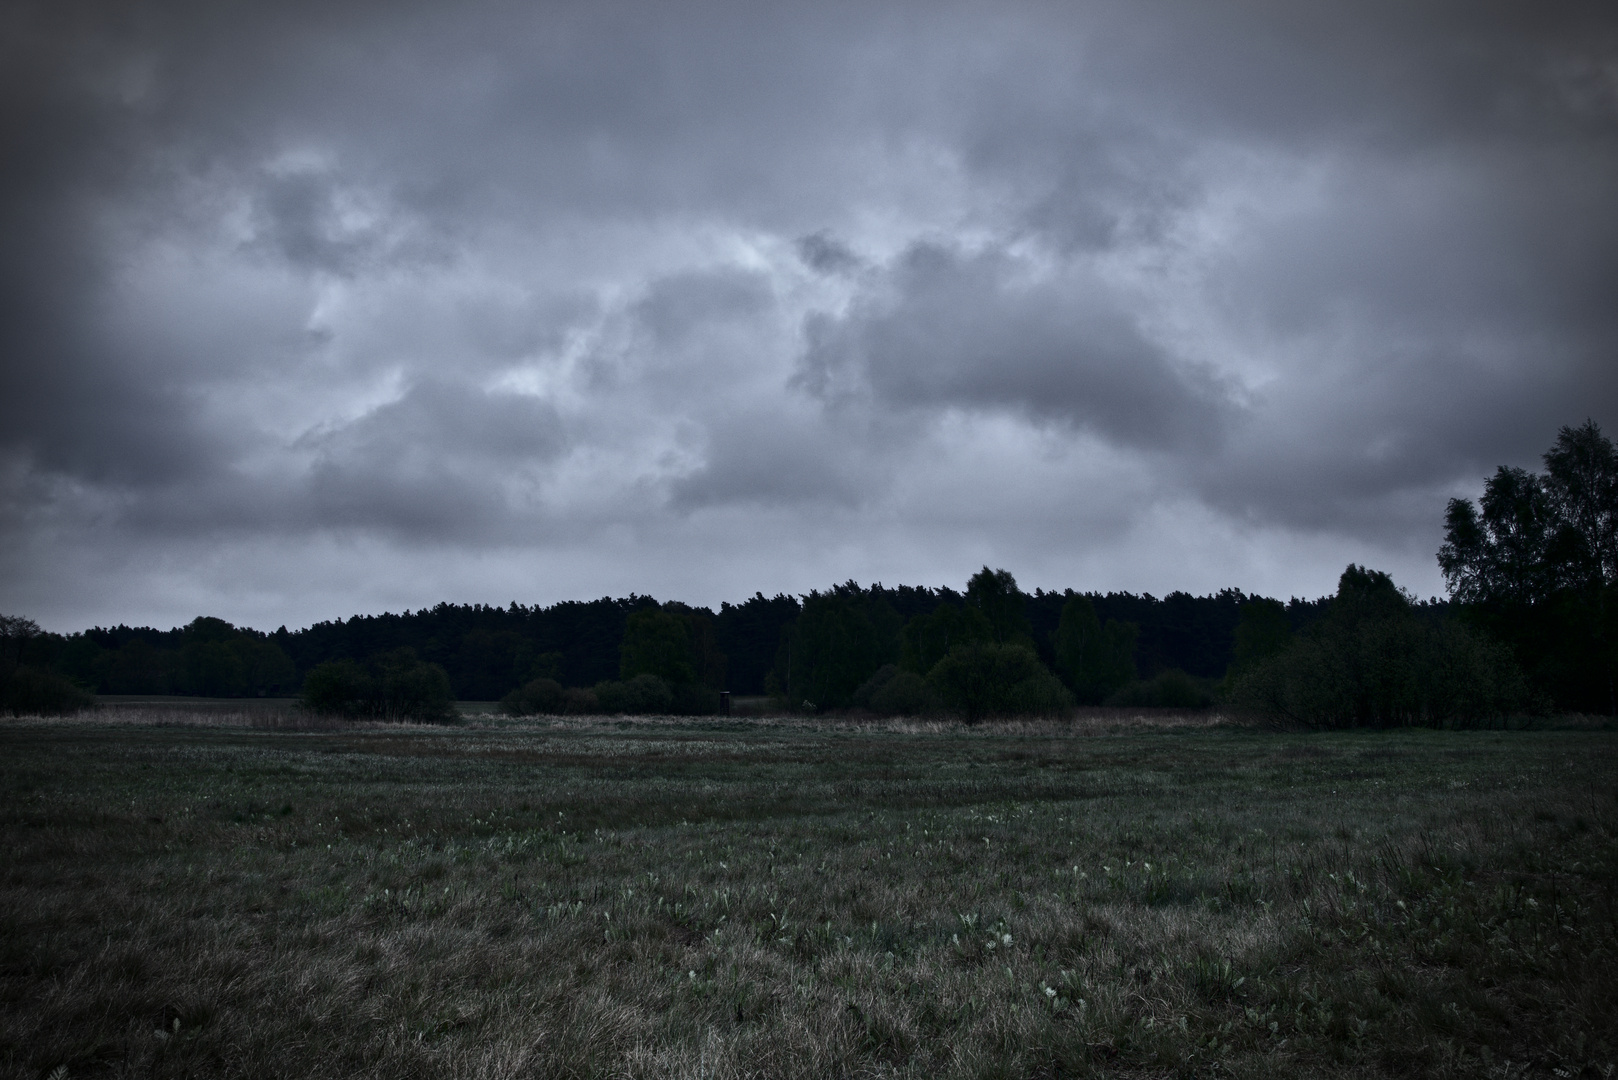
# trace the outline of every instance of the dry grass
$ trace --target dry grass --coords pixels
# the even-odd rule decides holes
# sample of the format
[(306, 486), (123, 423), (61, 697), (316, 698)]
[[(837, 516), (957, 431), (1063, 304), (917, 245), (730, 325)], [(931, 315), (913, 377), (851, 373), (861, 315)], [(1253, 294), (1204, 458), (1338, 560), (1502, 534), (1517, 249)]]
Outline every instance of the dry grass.
[(1069, 725), (603, 719), (276, 730), (259, 709), (197, 717), (144, 709), (0, 726), (0, 1071), (15, 1076), (351, 1076), (605, 1077), (1610, 1075), (1618, 1055), (1615, 736), (1603, 731), (1274, 735), (1188, 718), (1088, 717)]

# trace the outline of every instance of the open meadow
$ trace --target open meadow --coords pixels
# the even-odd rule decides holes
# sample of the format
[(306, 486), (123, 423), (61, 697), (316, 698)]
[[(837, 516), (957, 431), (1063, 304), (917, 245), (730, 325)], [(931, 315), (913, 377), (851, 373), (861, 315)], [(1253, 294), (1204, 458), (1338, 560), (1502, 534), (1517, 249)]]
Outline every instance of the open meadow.
[(4, 1076), (501, 1077), (1614, 1076), (1618, 1048), (1618, 734), (1604, 730), (1299, 734), (1249, 730), (1183, 717), (979, 726), (779, 720), (473, 720), (459, 727), (368, 725), (299, 730), (282, 711), (188, 713), (176, 707), (0, 723), (0, 1067)]

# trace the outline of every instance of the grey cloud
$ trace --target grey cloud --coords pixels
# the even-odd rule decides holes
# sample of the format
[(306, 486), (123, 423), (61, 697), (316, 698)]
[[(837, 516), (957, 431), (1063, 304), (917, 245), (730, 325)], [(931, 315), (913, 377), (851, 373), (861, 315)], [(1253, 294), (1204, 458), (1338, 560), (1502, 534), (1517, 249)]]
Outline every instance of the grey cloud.
[(858, 449), (864, 440), (832, 437), (822, 428), (805, 423), (803, 419), (762, 413), (715, 418), (707, 427), (702, 467), (670, 484), (671, 505), (682, 511), (718, 506), (778, 506), (795, 507), (854, 506), (878, 493), (881, 477), (872, 475), (869, 462), (861, 462)]
[(770, 306), (772, 299), (769, 279), (763, 274), (732, 267), (679, 273), (657, 279), (635, 305), (631, 314), (640, 328), (650, 334), (656, 347), (680, 349), (701, 329), (754, 316)]
[[(1563, 421), (1618, 423), (1618, 208), (1618, 28), (1606, 3), (1093, 0), (1069, 5), (632, 3), (120, 3), (15, 3), (0, 53), (0, 532), (35, 561), (8, 563), (1, 586), (51, 576), (49, 530), (79, 523), (86, 558), (236, 529), (287, 539), (338, 530), (446, 551), (525, 543), (544, 556), (547, 513), (648, 537), (711, 513), (738, 513), (734, 557), (756, 512), (791, 536), (835, 507), (852, 536), (899, 491), (930, 491), (880, 543), (920, 553), (944, 543), (959, 501), (1002, 499), (977, 528), (1027, 535), (1049, 492), (1010, 493), (985, 475), (936, 479), (930, 429), (994, 445), (1006, 470), (1027, 454), (1115, 455), (1128, 470), (1075, 474), (1127, 509), (1143, 488), (1199, 502), (1224, 520), (1311, 536), (1426, 544), (1447, 494), (1503, 461), (1530, 465)], [(409, 388), (395, 403), (339, 424), (382, 384)], [(651, 576), (664, 564), (648, 538), (620, 555)], [(575, 504), (542, 502), (569, 467)], [(483, 386), (525, 386), (544, 397), (488, 393)]]
[(364, 463), (369, 468), (386, 468), (401, 462), (472, 458), (492, 464), (542, 460), (553, 456), (565, 443), (562, 421), (552, 404), (527, 395), (483, 392), (461, 385), (432, 379), (412, 387), (397, 400), (373, 410), (351, 422), (307, 436), (304, 441), (328, 461)]
[(97, 513), (101, 529), (114, 524), (133, 539), (260, 535), (287, 537), (335, 532), (382, 535), (407, 541), (501, 543), (524, 530), (544, 530), (545, 508), (537, 493), (571, 444), (565, 423), (550, 403), (524, 394), (490, 393), (462, 384), (430, 379), (410, 387), (401, 397), (344, 422), (326, 424), (284, 448), (265, 452), (262, 432), (257, 462), (236, 445), (236, 457), (211, 462), (208, 471), (177, 480), (147, 475), (122, 490)]
[[(346, 221), (340, 192), (331, 177), (312, 171), (298, 171), (280, 175), (266, 175), (261, 182), (257, 201), (261, 228), (256, 241), (300, 268), (352, 277), (366, 262), (375, 257), (384, 239), (379, 223), (371, 221)], [(349, 214), (357, 214), (357, 208), (350, 208)]]
[(796, 381), (827, 402), (867, 392), (883, 407), (906, 409), (1008, 410), (1035, 420), (1093, 431), (1120, 445), (1152, 450), (1206, 445), (1217, 440), (1229, 407), (1209, 375), (1179, 364), (1142, 333), (1135, 318), (1099, 279), (1087, 274), (1030, 283), (1018, 280), (1029, 271), (1000, 251), (968, 255), (950, 247), (925, 242), (906, 251), (882, 283), (857, 302), (846, 317), (813, 316), (806, 328), (808, 346)]
[(501, 531), (511, 518), (526, 516), (521, 507), (513, 507), (507, 493), (513, 480), (530, 479), (567, 448), (562, 419), (549, 403), (523, 395), (488, 393), (449, 383), (435, 382), (414, 385), (404, 396), (347, 424), (306, 437), (305, 443), (317, 455), (307, 481), (309, 505), (315, 527), (373, 526), (403, 534), (475, 536), (494, 528)]
[(1187, 461), (1182, 474), (1189, 487), (1212, 505), (1243, 520), (1325, 532), (1335, 531), (1386, 542), (1415, 535), (1435, 535), (1444, 500), (1460, 486), (1478, 485), (1499, 463), (1534, 467), (1559, 426), (1605, 410), (1609, 428), (1616, 375), (1564, 362), (1496, 367), (1466, 354), (1421, 351), (1366, 356), (1352, 370), (1323, 377), (1300, 372), (1265, 389), (1217, 457)]
[(798, 256), (807, 267), (823, 274), (846, 274), (863, 266), (863, 260), (849, 247), (826, 230), (822, 230), (799, 237), (794, 244)]

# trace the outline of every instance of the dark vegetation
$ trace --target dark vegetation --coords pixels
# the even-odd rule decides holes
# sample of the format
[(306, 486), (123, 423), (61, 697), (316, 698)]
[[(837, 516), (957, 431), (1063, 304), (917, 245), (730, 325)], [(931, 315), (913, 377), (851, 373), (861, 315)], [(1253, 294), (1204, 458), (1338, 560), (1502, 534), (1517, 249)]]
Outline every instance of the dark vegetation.
[(297, 733), (128, 723), (107, 712), (93, 719), (0, 724), (0, 1075), (22, 1077), (942, 1077), (1607, 1077), (1618, 1063), (1618, 761), (1610, 731), (1268, 733), (1227, 727), (1143, 728), (1077, 738), (1067, 723), (952, 725), (676, 721), (498, 721), (450, 729), (392, 725)]
[(267, 634), (202, 617), (175, 631), (101, 627), (63, 638), (10, 619), (0, 706), (14, 713), (72, 710), (86, 701), (84, 693), (291, 696), (330, 715), (427, 719), (447, 717), (451, 699), (499, 701), (510, 714), (712, 714), (723, 692), (774, 697), (778, 707), (796, 711), (860, 710), (883, 715), (953, 715), (972, 721), (1007, 715), (1060, 715), (1077, 704), (1200, 709), (1216, 704), (1281, 723), (1326, 727), (1499, 724), (1523, 712), (1618, 713), (1618, 453), (1593, 422), (1561, 431), (1540, 475), (1503, 467), (1489, 480), (1481, 503), (1451, 500), (1440, 559), (1452, 599), (1419, 602), (1378, 571), (1350, 565), (1333, 597), (1285, 603), (1228, 589), (1211, 596), (1022, 592), (1009, 572), (983, 568), (960, 594), (949, 588), (843, 584), (797, 597), (761, 595), (714, 611), (640, 596), (538, 607), (450, 606), (341, 620)]
[(39, 646), (47, 637), (36, 623), (28, 619), (0, 614), (0, 714), (15, 716), (60, 714), (76, 711), (91, 704), (93, 696), (61, 673), (48, 666), (48, 657)]
[(456, 716), (448, 677), (440, 666), (420, 661), (412, 650), (406, 647), (375, 655), (364, 663), (346, 659), (324, 662), (315, 666), (304, 682), (302, 702), (316, 712), (356, 719), (448, 721)]
[(1551, 698), (1558, 709), (1618, 714), (1618, 450), (1591, 420), (1577, 428), (1563, 428), (1555, 445), (1545, 454), (1543, 475), (1501, 466), (1489, 480), (1478, 506), (1467, 500), (1450, 500), (1446, 515), (1446, 540), (1438, 556), (1448, 586), (1469, 624), (1510, 648), (1532, 685)]

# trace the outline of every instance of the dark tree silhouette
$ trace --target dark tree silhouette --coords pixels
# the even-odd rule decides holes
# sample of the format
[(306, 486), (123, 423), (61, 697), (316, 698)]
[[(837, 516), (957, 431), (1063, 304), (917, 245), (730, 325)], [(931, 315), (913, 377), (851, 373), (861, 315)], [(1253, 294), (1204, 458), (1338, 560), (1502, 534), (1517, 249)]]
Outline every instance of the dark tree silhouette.
[(1488, 480), (1479, 503), (1453, 498), (1445, 511), (1446, 539), (1437, 556), (1453, 600), (1465, 607), (1471, 622), (1509, 645), (1539, 690), (1562, 708), (1618, 713), (1618, 536), (1618, 451), (1592, 420), (1577, 427), (1562, 427), (1554, 446), (1544, 454), (1545, 474), (1501, 466)]
[(1138, 631), (1134, 624), (1110, 620), (1104, 625), (1100, 622), (1091, 599), (1074, 593), (1063, 606), (1060, 622), (1053, 636), (1057, 670), (1064, 675), (1078, 702), (1085, 704), (1099, 704), (1134, 679), (1136, 675), (1134, 656)]

